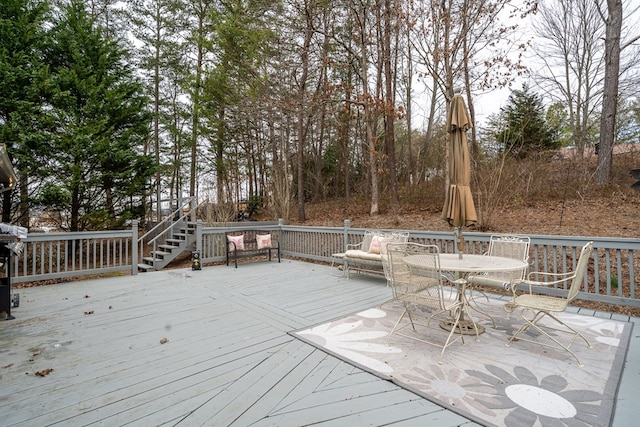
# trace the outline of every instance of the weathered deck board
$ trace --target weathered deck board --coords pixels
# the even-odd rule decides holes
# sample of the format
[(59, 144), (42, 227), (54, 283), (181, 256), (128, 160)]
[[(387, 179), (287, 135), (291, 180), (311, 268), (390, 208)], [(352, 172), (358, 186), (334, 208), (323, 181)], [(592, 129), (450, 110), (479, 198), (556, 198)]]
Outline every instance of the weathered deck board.
[[(381, 276), (353, 275), (350, 280), (329, 275), (330, 267), (283, 259), (283, 263), (263, 262), (241, 264), (238, 269), (224, 266), (207, 267), (200, 271), (176, 270), (21, 289), (21, 306), (11, 311), (17, 319), (0, 323), (0, 424), (4, 426), (85, 425), (96, 423), (107, 425), (203, 425), (272, 426), (313, 424), (322, 425), (466, 426), (475, 424), (414, 394), (341, 361), (290, 336), (288, 332), (378, 305), (388, 299), (391, 292)], [(614, 427), (632, 425), (640, 414), (635, 397), (640, 381), (640, 333), (635, 329), (618, 398)], [(583, 314), (629, 320), (623, 316), (578, 309)], [(35, 372), (50, 368), (55, 370), (45, 377), (36, 377)], [(162, 337), (168, 338), (167, 344), (159, 344)]]

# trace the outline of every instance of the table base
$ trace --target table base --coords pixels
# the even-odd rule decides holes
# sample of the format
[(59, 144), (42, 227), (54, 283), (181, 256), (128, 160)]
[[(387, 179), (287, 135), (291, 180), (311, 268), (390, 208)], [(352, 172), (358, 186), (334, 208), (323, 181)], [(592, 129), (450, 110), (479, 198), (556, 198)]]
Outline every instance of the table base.
[[(472, 320), (464, 319), (460, 319), (456, 327), (455, 328), (454, 333), (465, 335), (476, 335), (476, 327), (477, 329), (477, 333), (481, 334), (485, 332), (485, 328), (481, 325), (475, 324)], [(440, 323), (440, 327), (448, 331), (451, 331), (455, 322), (454, 320), (442, 320)]]

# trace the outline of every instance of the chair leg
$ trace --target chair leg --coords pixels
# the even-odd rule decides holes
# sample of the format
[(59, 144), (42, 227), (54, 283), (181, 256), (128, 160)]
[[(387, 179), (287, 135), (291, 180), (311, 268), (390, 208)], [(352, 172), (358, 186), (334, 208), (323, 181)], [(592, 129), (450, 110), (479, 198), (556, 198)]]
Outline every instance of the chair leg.
[(331, 265), (330, 274), (337, 277), (344, 277), (345, 275), (344, 262), (340, 263), (335, 262), (341, 258), (334, 256), (333, 255)]
[[(401, 336), (422, 342), (432, 345), (435, 345), (442, 348), (438, 362), (440, 364), (444, 364), (444, 354), (447, 348), (459, 340), (464, 344), (464, 335), (462, 334), (454, 339), (452, 339), (460, 320), (462, 312), (461, 308), (457, 308), (453, 317), (452, 327), (448, 334), (445, 342), (442, 346), (433, 342), (422, 339), (418, 337), (406, 334), (400, 331), (405, 327), (409, 327), (408, 323), (404, 325), (399, 325), (406, 316), (408, 317), (414, 332), (417, 332), (411, 311), (409, 307), (407, 307), (405, 302), (405, 308), (402, 314), (395, 324), (392, 330), (387, 336), (386, 345), (388, 346), (390, 342), (391, 336), (395, 333)], [(432, 318), (443, 312), (441, 310), (440, 312), (432, 314), (429, 318), (427, 325)], [(422, 324), (420, 325), (424, 326), (426, 325)]]
[(405, 305), (405, 308), (402, 314), (399, 318), (394, 325), (394, 326), (387, 336), (386, 345), (388, 346), (392, 335), (393, 335), (398, 328), (399, 325), (402, 320), (408, 312), (408, 311)]
[[(526, 341), (551, 348), (561, 349), (570, 353), (576, 360), (579, 367), (583, 367), (584, 365), (572, 349), (570, 348), (578, 337), (582, 338), (586, 344), (587, 348), (593, 348), (587, 339), (579, 332), (549, 312), (543, 311), (536, 312), (530, 309), (523, 309), (522, 316), (525, 322), (513, 335), (508, 341), (506, 345), (508, 348), (514, 340)], [(555, 345), (545, 343), (531, 339), (521, 337), (531, 326), (542, 335), (554, 343)], [(548, 333), (545, 329), (552, 330), (574, 336), (568, 344), (564, 344)], [(562, 329), (538, 325), (538, 322), (542, 320), (546, 315), (557, 323), (565, 327), (567, 329)], [(535, 313), (532, 319), (528, 319), (525, 314), (527, 310)]]
[[(572, 334), (574, 337), (569, 345), (572, 345), (576, 338), (579, 337), (585, 342), (587, 348), (593, 348), (590, 343), (584, 335), (561, 320), (551, 313), (547, 313), (548, 316), (553, 319), (558, 323), (562, 325), (566, 328), (570, 330), (573, 334)], [(566, 331), (560, 330), (560, 332), (564, 332)]]
[[(454, 322), (445, 342), (442, 349), (438, 364), (443, 364), (444, 358), (444, 353), (447, 348), (457, 340), (450, 342), (453, 335), (459, 323), (460, 318), (462, 312), (460, 308), (455, 310), (456, 313), (454, 318)], [(460, 334), (460, 339), (462, 340), (462, 344), (464, 344), (464, 335)], [(476, 331), (477, 333), (477, 328)]]
[(508, 346), (516, 339), (520, 340), (519, 336), (524, 333), (532, 326), (543, 317), (542, 311), (537, 314), (534, 318), (530, 320), (526, 318), (524, 314), (524, 309), (522, 315), (525, 322), (510, 338), (508, 341)]
[(390, 302), (392, 302), (398, 300), (398, 298), (396, 290), (394, 286), (393, 287), (388, 279), (387, 281), (387, 286), (391, 288), (392, 292), (392, 297), (389, 299), (380, 304), (379, 307), (380, 308), (386, 304)]
[(391, 302), (395, 301), (395, 298), (391, 297), (393, 298), (388, 299), (380, 304), (379, 304), (378, 308), (381, 309), (382, 309), (383, 306)]
[(516, 307), (515, 300), (517, 295), (516, 294), (516, 284), (512, 283), (509, 288), (510, 291), (511, 289), (512, 296), (511, 301), (507, 302), (503, 307), (505, 311), (507, 313), (507, 317), (509, 320), (511, 314), (515, 311)]
[[(412, 311), (407, 307), (406, 309), (411, 325), (413, 331), (416, 332), (417, 332), (416, 328), (415, 327), (416, 320), (414, 318)], [(405, 305), (406, 307), (406, 302)]]

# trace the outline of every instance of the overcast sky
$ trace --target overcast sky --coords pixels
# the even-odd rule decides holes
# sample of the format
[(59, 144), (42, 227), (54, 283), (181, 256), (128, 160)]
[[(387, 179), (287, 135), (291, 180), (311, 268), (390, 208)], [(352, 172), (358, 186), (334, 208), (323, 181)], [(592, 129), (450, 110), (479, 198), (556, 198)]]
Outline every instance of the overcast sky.
[[(474, 94), (474, 102), (477, 126), (482, 126), (490, 115), (499, 112), (501, 107), (505, 106), (510, 92), (509, 88), (503, 89), (495, 89), (483, 94), (478, 93)], [(626, 20), (623, 24), (624, 27), (630, 27), (633, 34), (640, 34), (640, 0), (623, 0), (623, 6)], [(428, 102), (421, 99), (421, 89), (416, 85), (414, 102), (413, 107), (414, 127), (422, 129), (426, 126), (426, 122), (425, 117), (427, 113)], [(527, 38), (533, 38), (533, 42), (536, 43), (530, 20), (519, 24), (519, 28)], [(527, 65), (530, 69), (535, 67), (535, 60), (533, 51), (526, 55), (530, 58)], [(520, 89), (527, 78), (523, 78), (515, 82), (511, 87), (513, 89)], [(635, 18), (627, 19), (627, 15), (633, 12)], [(529, 19), (538, 19), (537, 14)], [(536, 91), (535, 85), (531, 85), (534, 91)], [(606, 9), (606, 1), (602, 0), (604, 5)]]

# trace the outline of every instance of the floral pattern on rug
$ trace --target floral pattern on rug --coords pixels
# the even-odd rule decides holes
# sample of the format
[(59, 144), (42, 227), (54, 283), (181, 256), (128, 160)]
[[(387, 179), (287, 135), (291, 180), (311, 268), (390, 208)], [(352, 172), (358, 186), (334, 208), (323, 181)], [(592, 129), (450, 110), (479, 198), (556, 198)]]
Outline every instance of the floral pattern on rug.
[[(349, 323), (323, 324), (299, 333), (301, 335), (333, 353), (343, 356), (357, 363), (379, 372), (388, 373), (393, 371), (390, 366), (385, 364), (378, 359), (368, 356), (369, 353), (386, 354), (403, 352), (400, 348), (371, 342), (373, 339), (386, 337), (388, 332), (380, 330), (356, 332), (366, 320), (357, 320)], [(357, 314), (360, 318), (367, 319), (374, 319), (387, 316), (384, 311), (377, 309), (371, 309)]]
[[(593, 348), (589, 350), (584, 343), (576, 341), (572, 347), (585, 366), (581, 369), (574, 358), (567, 352), (519, 340), (506, 347), (507, 337), (523, 323), (517, 312), (509, 316), (502, 310), (502, 306), (493, 302), (482, 307), (496, 319), (496, 329), (480, 315), (475, 319), (487, 329), (476, 342), (475, 336), (465, 336), (465, 344), (457, 343), (447, 349), (444, 364), (438, 364), (441, 348), (393, 334), (389, 339), (388, 334), (402, 313), (403, 307), (397, 303), (386, 303), (382, 307), (367, 310), (342, 319), (295, 332), (295, 336), (361, 368), (389, 380), (465, 417), (485, 425), (506, 426), (608, 426), (611, 419), (617, 386), (620, 376), (630, 332), (630, 324), (613, 320), (566, 313), (561, 314), (563, 321), (582, 332), (589, 340)], [(417, 330), (417, 334), (430, 334), (429, 339), (436, 337), (446, 340), (446, 332), (437, 328)]]

